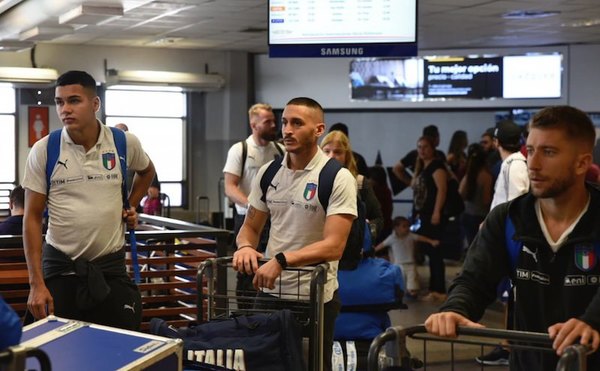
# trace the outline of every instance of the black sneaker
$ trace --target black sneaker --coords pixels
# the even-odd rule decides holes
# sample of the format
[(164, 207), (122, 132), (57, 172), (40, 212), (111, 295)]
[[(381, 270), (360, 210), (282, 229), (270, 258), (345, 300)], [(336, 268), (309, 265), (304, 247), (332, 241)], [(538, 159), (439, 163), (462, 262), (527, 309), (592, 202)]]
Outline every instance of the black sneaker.
[(488, 353), (480, 357), (476, 357), (476, 361), (481, 364), (485, 365), (498, 366), (502, 365), (507, 366), (509, 365), (509, 360), (510, 352), (500, 346), (498, 346)]

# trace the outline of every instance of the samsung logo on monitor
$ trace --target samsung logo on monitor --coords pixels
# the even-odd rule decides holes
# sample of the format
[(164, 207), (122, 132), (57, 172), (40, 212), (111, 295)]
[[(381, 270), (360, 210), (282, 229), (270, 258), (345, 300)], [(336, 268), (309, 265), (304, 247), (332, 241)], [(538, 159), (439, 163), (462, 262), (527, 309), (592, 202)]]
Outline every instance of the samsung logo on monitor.
[(332, 48), (321, 48), (321, 56), (364, 56), (364, 49), (361, 47), (334, 47)]

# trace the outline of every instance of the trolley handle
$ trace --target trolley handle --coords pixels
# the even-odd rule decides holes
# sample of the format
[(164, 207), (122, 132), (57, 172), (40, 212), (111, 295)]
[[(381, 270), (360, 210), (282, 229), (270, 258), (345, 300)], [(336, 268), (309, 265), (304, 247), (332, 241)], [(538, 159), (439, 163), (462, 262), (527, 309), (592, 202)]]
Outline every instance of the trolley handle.
[[(406, 338), (418, 334), (428, 334), (424, 324), (421, 324), (407, 327), (398, 326), (390, 327), (384, 332), (380, 334), (372, 341), (368, 354), (368, 370), (377, 370), (379, 354), (385, 343), (392, 341), (396, 341), (400, 358), (406, 358), (411, 356), (406, 347)], [(547, 333), (541, 333), (500, 329), (468, 327), (466, 326), (457, 326), (457, 335), (473, 336), (535, 343), (540, 345), (551, 346), (553, 341)], [(568, 347), (560, 358), (558, 365), (556, 370), (566, 370), (568, 365), (572, 364), (575, 360), (585, 368), (587, 354), (589, 351), (589, 347), (581, 344), (575, 344)], [(434, 335), (430, 335), (432, 339), (445, 339)]]
[[(21, 368), (25, 363), (25, 358), (33, 357), (37, 359), (39, 363), (41, 371), (51, 371), (52, 369), (50, 359), (46, 352), (39, 348), (30, 348), (17, 345), (17, 346), (8, 347), (0, 352), (0, 359), (3, 360), (3, 364), (8, 365), (8, 370), (12, 370), (14, 367)], [(5, 367), (0, 367), (3, 371)]]

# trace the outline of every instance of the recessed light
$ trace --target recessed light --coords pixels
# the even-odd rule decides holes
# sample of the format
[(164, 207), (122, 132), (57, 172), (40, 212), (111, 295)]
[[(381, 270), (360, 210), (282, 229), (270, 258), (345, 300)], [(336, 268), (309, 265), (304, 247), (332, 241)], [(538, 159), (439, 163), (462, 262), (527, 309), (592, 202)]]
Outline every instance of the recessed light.
[(595, 26), (600, 24), (600, 18), (595, 18), (597, 19), (592, 19), (577, 21), (566, 23), (561, 24), (562, 27), (571, 27), (575, 28), (584, 27), (588, 27)]
[(507, 19), (533, 19), (549, 17), (557, 15), (561, 13), (560, 11), (548, 11), (526, 10), (517, 10), (515, 11), (511, 11), (506, 13), (502, 15), (502, 18)]

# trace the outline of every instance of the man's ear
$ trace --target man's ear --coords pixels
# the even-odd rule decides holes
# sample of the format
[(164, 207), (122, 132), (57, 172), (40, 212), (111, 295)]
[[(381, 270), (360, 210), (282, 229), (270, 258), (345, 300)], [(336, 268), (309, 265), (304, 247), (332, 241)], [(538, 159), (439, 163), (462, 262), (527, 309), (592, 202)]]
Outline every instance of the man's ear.
[(97, 96), (96, 95), (93, 99), (94, 112), (96, 112), (96, 113), (100, 110), (101, 102), (99, 97)]
[(578, 155), (576, 161), (575, 166), (575, 170), (576, 174), (586, 174), (590, 167), (593, 161), (593, 157), (591, 153), (583, 153)]
[(325, 131), (325, 124), (323, 123), (318, 123), (316, 126), (315, 133), (317, 137), (319, 137), (323, 135)]

